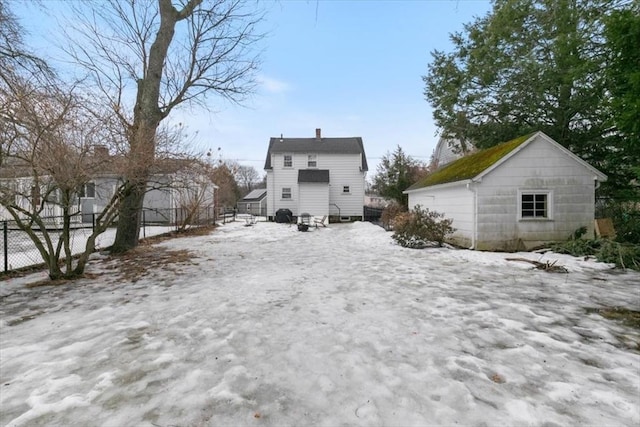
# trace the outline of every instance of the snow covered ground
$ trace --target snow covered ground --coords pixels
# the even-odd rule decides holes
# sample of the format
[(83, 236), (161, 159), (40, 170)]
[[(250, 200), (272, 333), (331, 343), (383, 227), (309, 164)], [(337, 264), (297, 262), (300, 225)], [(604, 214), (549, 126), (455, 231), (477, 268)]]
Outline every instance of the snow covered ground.
[[(118, 272), (124, 261), (97, 254), (89, 269), (92, 277), (68, 285), (27, 288), (23, 284), (45, 277), (41, 274), (0, 282), (0, 424), (11, 426), (420, 426), (432, 425), (511, 426), (640, 426), (640, 331), (587, 309), (619, 307), (640, 311), (640, 273), (611, 271), (607, 265), (561, 255), (486, 253), (447, 249), (410, 250), (398, 247), (384, 230), (368, 223), (338, 224), (304, 233), (284, 224), (262, 223), (249, 227), (239, 222), (222, 226), (209, 235), (166, 240), (148, 250), (149, 263), (167, 251), (192, 252), (191, 260), (164, 264), (135, 279)], [(533, 270), (530, 264), (504, 260), (513, 256), (557, 263), (569, 269), (566, 275)]]

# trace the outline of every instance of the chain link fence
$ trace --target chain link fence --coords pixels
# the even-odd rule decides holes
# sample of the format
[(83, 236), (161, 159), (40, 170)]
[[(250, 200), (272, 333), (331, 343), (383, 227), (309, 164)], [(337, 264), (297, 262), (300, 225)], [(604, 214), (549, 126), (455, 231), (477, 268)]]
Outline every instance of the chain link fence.
[[(179, 230), (210, 225), (214, 225), (219, 216), (213, 208), (204, 208), (195, 210), (177, 209), (144, 209), (141, 216), (140, 239)], [(43, 260), (33, 240), (26, 231), (21, 230), (14, 220), (0, 220), (0, 233), (2, 234), (0, 244), (0, 274), (43, 264)], [(93, 232), (97, 214), (83, 215), (87, 222), (73, 221), (71, 225), (70, 236), (70, 244), (73, 255), (84, 252), (87, 239)], [(55, 248), (62, 234), (62, 217), (47, 217), (44, 222), (48, 225), (46, 231), (49, 235)], [(112, 245), (115, 238), (115, 224), (99, 236), (96, 241), (96, 250), (102, 250)], [(34, 233), (40, 241), (44, 242), (43, 232), (35, 228)]]

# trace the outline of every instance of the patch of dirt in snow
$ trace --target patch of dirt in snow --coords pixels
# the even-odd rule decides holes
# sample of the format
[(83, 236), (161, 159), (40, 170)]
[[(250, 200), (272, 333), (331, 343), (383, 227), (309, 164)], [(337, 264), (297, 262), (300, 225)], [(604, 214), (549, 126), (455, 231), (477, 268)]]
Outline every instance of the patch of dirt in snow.
[(193, 261), (195, 255), (190, 251), (185, 249), (171, 250), (164, 247), (145, 244), (137, 247), (125, 254), (111, 257), (111, 262), (107, 263), (105, 275), (113, 272), (117, 273), (117, 279), (129, 281), (134, 283), (138, 281), (142, 278), (160, 270), (169, 271), (179, 274), (181, 265), (199, 265)]

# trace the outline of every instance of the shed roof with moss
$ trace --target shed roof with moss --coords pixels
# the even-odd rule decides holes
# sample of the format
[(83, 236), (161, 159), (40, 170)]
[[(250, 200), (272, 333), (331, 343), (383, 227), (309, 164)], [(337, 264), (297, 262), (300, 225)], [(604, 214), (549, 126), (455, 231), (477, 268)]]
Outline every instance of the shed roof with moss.
[(528, 134), (509, 141), (461, 158), (446, 165), (436, 170), (419, 181), (407, 189), (406, 191), (414, 190), (425, 187), (471, 179), (477, 176), (498, 162), (506, 156), (531, 138), (534, 134)]

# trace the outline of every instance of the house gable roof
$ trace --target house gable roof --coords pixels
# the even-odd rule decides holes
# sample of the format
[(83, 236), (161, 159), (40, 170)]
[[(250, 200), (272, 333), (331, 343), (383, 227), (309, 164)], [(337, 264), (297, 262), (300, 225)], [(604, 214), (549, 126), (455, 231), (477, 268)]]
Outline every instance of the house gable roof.
[(306, 169), (302, 169), (298, 171), (298, 183), (329, 183), (329, 170)]
[(267, 193), (267, 189), (254, 189), (249, 193), (245, 196), (243, 197), (242, 201), (258, 201), (264, 199)]
[(433, 172), (407, 189), (406, 191), (410, 191), (431, 186), (468, 180), (473, 179), (478, 179), (485, 175), (497, 167), (537, 138), (543, 139), (591, 171), (602, 181), (607, 180), (606, 176), (570, 151), (566, 149), (542, 132), (537, 132), (532, 134), (519, 137), (512, 140), (461, 158)]
[(265, 163), (264, 169), (272, 169), (271, 160), (271, 155), (278, 153), (299, 153), (320, 154), (324, 153), (335, 154), (361, 154), (361, 170), (367, 171), (368, 167), (362, 139), (361, 137), (318, 138), (283, 138), (271, 137)]

